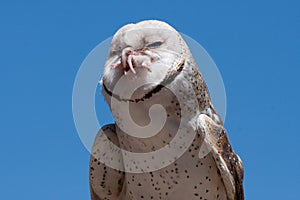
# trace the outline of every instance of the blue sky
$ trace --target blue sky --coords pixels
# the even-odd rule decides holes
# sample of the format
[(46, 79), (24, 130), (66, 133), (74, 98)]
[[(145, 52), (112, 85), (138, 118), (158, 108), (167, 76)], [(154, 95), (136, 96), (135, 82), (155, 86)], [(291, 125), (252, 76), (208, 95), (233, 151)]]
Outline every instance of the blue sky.
[(298, 126), (300, 122), (299, 114), (300, 90), (299, 86), (300, 64), (300, 7), (298, 1), (250, 1), (246, 2), (236, 1), (161, 1), (153, 0), (146, 3), (142, 1), (64, 1), (53, 0), (49, 1), (0, 1), (0, 8), (0, 53), (1, 57), (0, 78), (1, 103), (0, 108), (1, 132), (0, 149), (0, 199), (29, 199), (60, 200), (71, 199), (76, 200), (89, 199), (88, 172), (89, 154), (80, 141), (75, 128), (72, 115), (72, 88), (76, 74), (83, 60), (94, 47), (111, 35), (122, 25), (144, 19), (161, 19), (171, 24), (179, 31), (188, 35), (196, 40), (206, 49), (217, 65), (223, 78), (227, 94), (227, 116), (225, 125), (234, 148), (243, 160), (245, 169), (245, 195), (247, 199), (296, 199), (300, 188), (300, 158), (299, 154), (300, 134)]

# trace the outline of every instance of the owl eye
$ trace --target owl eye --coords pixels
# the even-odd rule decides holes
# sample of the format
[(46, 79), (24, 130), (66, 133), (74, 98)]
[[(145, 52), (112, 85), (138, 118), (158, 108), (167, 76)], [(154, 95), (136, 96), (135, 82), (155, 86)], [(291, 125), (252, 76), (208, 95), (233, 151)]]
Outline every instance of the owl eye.
[(148, 47), (153, 48), (161, 46), (162, 42), (161, 41), (157, 41), (157, 42), (152, 43), (146, 46)]
[(112, 50), (111, 53), (112, 56), (117, 55), (118, 55), (122, 52), (119, 50)]

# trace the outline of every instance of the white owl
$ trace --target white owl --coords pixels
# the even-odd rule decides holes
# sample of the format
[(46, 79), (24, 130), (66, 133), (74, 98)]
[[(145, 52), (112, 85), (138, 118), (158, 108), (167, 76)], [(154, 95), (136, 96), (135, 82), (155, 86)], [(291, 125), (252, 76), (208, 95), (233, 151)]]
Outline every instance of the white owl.
[(114, 200), (163, 199), (176, 200), (221, 199), (240, 200), (244, 199), (243, 188), (243, 167), (240, 159), (231, 146), (221, 120), (212, 105), (207, 88), (195, 62), (185, 42), (179, 33), (169, 25), (161, 21), (149, 20), (127, 25), (117, 31), (112, 40), (109, 55), (106, 62), (103, 78), (103, 94), (114, 116), (115, 124), (106, 125), (99, 131), (93, 146), (90, 164), (90, 187), (92, 200)]

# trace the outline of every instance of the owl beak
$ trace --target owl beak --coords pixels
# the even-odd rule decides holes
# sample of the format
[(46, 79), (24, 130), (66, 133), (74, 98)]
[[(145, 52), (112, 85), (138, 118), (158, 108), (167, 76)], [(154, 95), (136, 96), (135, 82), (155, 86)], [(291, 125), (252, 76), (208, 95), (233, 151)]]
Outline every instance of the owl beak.
[[(148, 65), (149, 62), (146, 62), (146, 57), (152, 57), (152, 56), (142, 50), (135, 50), (131, 47), (126, 47), (128, 48), (123, 49), (121, 55), (121, 59), (115, 63), (110, 66), (113, 68), (119, 67), (122, 70), (124, 70), (124, 74), (127, 75), (127, 74), (130, 70), (133, 74), (136, 74), (136, 70), (135, 70), (137, 61), (139, 63), (138, 65), (143, 68), (147, 69), (150, 73), (152, 71), (150, 67)], [(139, 60), (138, 58), (139, 56)]]
[(130, 47), (126, 47), (128, 48), (123, 49), (121, 57), (121, 61), (124, 71), (125, 75), (130, 69), (135, 75), (136, 73), (136, 72), (134, 68), (133, 61), (133, 55), (137, 55), (137, 52), (133, 51), (135, 50)]

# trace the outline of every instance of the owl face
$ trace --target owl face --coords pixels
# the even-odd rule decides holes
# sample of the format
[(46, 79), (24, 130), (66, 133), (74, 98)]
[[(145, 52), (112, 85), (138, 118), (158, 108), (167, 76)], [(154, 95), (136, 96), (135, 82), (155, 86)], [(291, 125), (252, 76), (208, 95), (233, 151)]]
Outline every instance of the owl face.
[[(183, 39), (177, 31), (167, 24), (159, 21), (150, 20), (148, 21), (143, 21), (136, 24), (129, 24), (124, 26), (117, 31), (112, 40), (108, 58), (106, 59), (104, 74), (102, 79), (106, 92), (110, 92), (122, 98), (128, 97), (129, 92), (132, 96), (131, 99), (136, 99), (140, 98), (148, 92), (152, 90), (168, 78), (171, 71), (176, 69), (179, 64), (183, 62), (184, 58), (185, 47)], [(121, 84), (122, 88), (114, 92), (115, 86)], [(136, 87), (138, 82), (138, 90), (132, 95), (132, 89)]]

